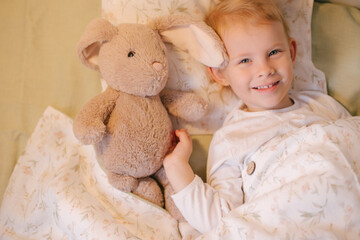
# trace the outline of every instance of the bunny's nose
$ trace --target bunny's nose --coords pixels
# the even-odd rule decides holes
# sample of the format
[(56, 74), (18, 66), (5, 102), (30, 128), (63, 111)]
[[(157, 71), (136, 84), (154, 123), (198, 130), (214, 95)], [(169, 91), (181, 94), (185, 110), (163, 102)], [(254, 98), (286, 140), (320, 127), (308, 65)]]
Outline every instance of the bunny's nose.
[(157, 62), (153, 62), (152, 65), (154, 69), (158, 72), (159, 72), (163, 69), (163, 65), (161, 63)]

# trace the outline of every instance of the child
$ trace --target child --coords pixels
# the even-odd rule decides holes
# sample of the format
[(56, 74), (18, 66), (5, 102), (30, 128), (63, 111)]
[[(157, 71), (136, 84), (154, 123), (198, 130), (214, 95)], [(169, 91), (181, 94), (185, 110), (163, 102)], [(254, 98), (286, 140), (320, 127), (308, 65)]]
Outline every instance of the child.
[(242, 104), (236, 108), (227, 116), (222, 128), (215, 133), (209, 149), (207, 172), (207, 184), (203, 182), (192, 170), (188, 162), (192, 151), (191, 136), (183, 129), (175, 131), (179, 142), (171, 153), (167, 155), (164, 161), (164, 167), (170, 182), (176, 192), (173, 196), (176, 205), (190, 224), (199, 231), (204, 233), (217, 226), (222, 217), (235, 208), (246, 202), (251, 195), (254, 178), (252, 174), (265, 174), (266, 170), (257, 159), (253, 158), (252, 154), (268, 141), (275, 137), (309, 125), (326, 121), (330, 121), (350, 116), (344, 108), (329, 96), (313, 91), (288, 94), (293, 78), (293, 67), (296, 56), (297, 45), (295, 39), (289, 37), (288, 28), (277, 6), (271, 0), (222, 0), (208, 16), (207, 23), (216, 30), (223, 41), (230, 60), (224, 68), (210, 68), (210, 72), (214, 80), (224, 86), (230, 86), (236, 95), (242, 100)]

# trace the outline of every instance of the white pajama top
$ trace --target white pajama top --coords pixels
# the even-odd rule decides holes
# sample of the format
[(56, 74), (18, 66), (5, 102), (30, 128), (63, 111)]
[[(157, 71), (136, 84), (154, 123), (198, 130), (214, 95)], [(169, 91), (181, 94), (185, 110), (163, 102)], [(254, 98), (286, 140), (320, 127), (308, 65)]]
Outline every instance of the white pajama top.
[[(237, 107), (227, 116), (222, 127), (214, 135), (209, 149), (207, 167), (207, 183), (204, 183), (198, 175), (186, 188), (172, 196), (173, 200), (188, 222), (192, 226), (200, 232), (205, 233), (218, 226), (220, 221), (224, 227), (227, 223), (221, 219), (234, 209), (248, 202), (253, 202), (260, 196), (271, 193), (276, 184), (267, 185), (262, 179), (273, 171), (271, 166), (277, 166), (278, 162), (273, 156), (271, 161), (264, 161), (258, 158), (260, 154), (266, 150), (261, 147), (274, 138), (280, 136), (279, 146), (281, 142), (281, 136), (288, 135), (293, 132), (317, 124), (322, 124), (350, 117), (349, 113), (337, 102), (329, 96), (316, 91), (308, 91), (304, 92), (294, 92), (290, 96), (294, 102), (292, 106), (283, 109), (255, 112), (242, 111), (242, 106)], [(278, 182), (278, 190), (284, 184), (291, 181), (293, 167), (295, 177), (299, 171), (303, 174), (311, 168), (302, 169), (294, 159), (291, 169), (287, 168), (285, 172), (279, 174)], [(289, 198), (287, 190), (282, 192), (276, 196), (274, 201), (279, 198)], [(301, 149), (301, 144), (295, 142), (294, 146)], [(249, 224), (250, 218), (246, 218), (245, 228)], [(246, 213), (242, 212), (240, 217), (245, 219)], [(258, 218), (266, 219), (259, 214)], [(285, 174), (288, 178), (280, 178)], [(254, 229), (254, 224), (250, 227)], [(227, 229), (228, 233), (232, 231)], [(237, 226), (241, 226), (240, 222)]]

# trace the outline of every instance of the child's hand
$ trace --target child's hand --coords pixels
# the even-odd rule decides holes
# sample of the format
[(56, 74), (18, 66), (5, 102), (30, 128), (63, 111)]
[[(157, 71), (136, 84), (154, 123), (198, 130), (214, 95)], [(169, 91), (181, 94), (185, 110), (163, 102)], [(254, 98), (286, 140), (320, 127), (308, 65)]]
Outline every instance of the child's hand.
[(192, 140), (190, 135), (184, 129), (180, 129), (175, 131), (175, 137), (172, 141), (173, 145), (171, 148), (169, 153), (164, 159), (163, 165), (170, 183), (176, 192), (180, 191), (188, 185), (192, 181), (194, 177), (194, 173), (189, 164), (189, 160), (192, 152)]
[(176, 158), (188, 162), (192, 152), (192, 141), (191, 137), (187, 132), (186, 130), (182, 129), (178, 130), (175, 130), (174, 135), (172, 135), (172, 145), (167, 156), (165, 158), (164, 162), (167, 161), (173, 161), (170, 159)]

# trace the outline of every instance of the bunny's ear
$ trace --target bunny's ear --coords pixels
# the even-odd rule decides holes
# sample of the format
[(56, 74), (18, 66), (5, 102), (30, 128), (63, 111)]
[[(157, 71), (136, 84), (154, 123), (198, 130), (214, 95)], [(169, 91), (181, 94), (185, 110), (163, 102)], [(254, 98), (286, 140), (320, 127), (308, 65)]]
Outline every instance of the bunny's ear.
[(106, 20), (101, 18), (98, 18), (93, 20), (89, 23), (79, 41), (77, 46), (77, 50), (78, 56), (83, 64), (92, 69), (99, 71), (98, 64), (98, 55), (102, 44), (107, 41), (110, 41), (117, 31), (116, 27), (114, 27), (111, 23)]
[(153, 20), (149, 25), (156, 31), (158, 31), (164, 42), (168, 42), (171, 43), (182, 50), (187, 51), (190, 55), (203, 64), (210, 67), (223, 67), (227, 62), (227, 53), (221, 40), (214, 30), (205, 23), (206, 22), (196, 20), (187, 15), (170, 15), (160, 17)]

